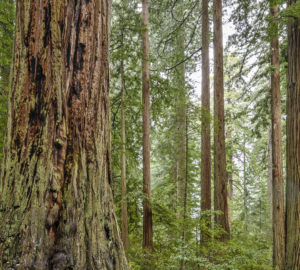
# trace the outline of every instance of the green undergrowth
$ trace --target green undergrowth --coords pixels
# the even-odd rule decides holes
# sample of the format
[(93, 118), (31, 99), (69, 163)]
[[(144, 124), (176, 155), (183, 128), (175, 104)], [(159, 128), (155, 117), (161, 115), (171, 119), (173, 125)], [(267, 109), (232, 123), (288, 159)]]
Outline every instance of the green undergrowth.
[[(185, 259), (185, 270), (193, 269), (200, 270), (271, 270), (271, 247), (270, 240), (266, 235), (258, 233), (254, 234), (244, 233), (233, 236), (231, 240), (224, 243), (212, 239), (203, 246), (199, 241), (194, 241), (190, 238), (187, 245), (182, 245), (182, 242), (174, 239), (170, 233), (167, 237), (163, 236), (165, 232), (155, 234), (155, 242), (153, 251), (145, 254), (140, 246), (141, 234), (139, 239), (136, 238), (132, 239), (129, 255), (131, 270), (159, 270), (178, 269), (183, 258)], [(239, 230), (233, 229), (234, 233)]]

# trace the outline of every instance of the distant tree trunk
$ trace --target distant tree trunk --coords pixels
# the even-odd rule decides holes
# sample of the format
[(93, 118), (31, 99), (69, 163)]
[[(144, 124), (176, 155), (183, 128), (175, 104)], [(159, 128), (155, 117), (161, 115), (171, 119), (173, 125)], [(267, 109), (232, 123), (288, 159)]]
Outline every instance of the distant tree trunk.
[[(232, 137), (232, 121), (231, 112), (229, 112), (228, 123), (229, 123), (227, 127), (227, 138), (229, 145), (227, 169), (227, 178), (228, 184), (227, 182), (228, 194), (228, 198), (232, 204), (233, 198), (233, 156), (232, 141), (231, 143)], [(233, 216), (233, 211), (230, 207), (228, 208), (229, 224), (231, 224)], [(232, 103), (230, 98), (228, 98), (228, 104), (231, 105)]]
[[(272, 176), (273, 172), (272, 163), (272, 127), (271, 129), (270, 127), (268, 137), (269, 135), (268, 142), (268, 181), (267, 185), (268, 191), (268, 197), (270, 205), (272, 205)], [(272, 209), (270, 209), (270, 219), (272, 219)]]
[[(211, 156), (210, 115), (210, 76), (209, 53), (209, 19), (208, 0), (203, 0), (202, 3), (202, 113), (201, 154), (201, 211), (211, 211)], [(208, 237), (207, 232), (201, 232), (201, 241), (204, 242), (206, 241)], [(208, 228), (211, 226), (211, 215), (206, 218), (206, 224)]]
[[(175, 214), (177, 214), (178, 206), (177, 189), (177, 161), (174, 157), (173, 161), (172, 172), (172, 177), (174, 185), (173, 187), (174, 195), (171, 199), (172, 201), (172, 207), (174, 211)], [(173, 149), (176, 149), (177, 145), (175, 135), (172, 139), (173, 141), (173, 146), (172, 144)], [(173, 152), (172, 154), (174, 154)]]
[(183, 219), (182, 238), (182, 248), (184, 257), (181, 261), (181, 265), (180, 269), (183, 270), (185, 269), (186, 260), (185, 259), (186, 253), (184, 249), (185, 244), (186, 242), (187, 234), (186, 221), (188, 213), (187, 209), (188, 191), (188, 115), (186, 110), (186, 118), (185, 125), (186, 123), (185, 130), (185, 177), (184, 187), (183, 202)]
[(244, 227), (246, 234), (248, 231), (248, 216), (249, 212), (248, 207), (248, 193), (247, 180), (247, 176), (246, 174), (247, 170), (246, 153), (246, 139), (244, 139), (243, 152), (243, 178), (244, 196), (244, 215), (245, 215), (244, 219), (245, 223)]
[[(273, 175), (272, 177), (273, 172), (272, 161), (272, 128), (271, 126), (268, 132), (268, 180), (267, 184), (268, 196), (268, 202), (269, 206), (268, 211), (268, 218), (273, 224), (272, 219), (273, 212), (272, 205), (272, 181)], [(267, 235), (270, 238), (268, 239), (272, 239), (273, 242), (273, 230), (271, 229), (272, 230), (268, 230)], [(260, 226), (260, 230), (261, 228), (263, 226)]]
[[(232, 165), (229, 166), (230, 170), (227, 175), (228, 175), (228, 197), (231, 203), (233, 202), (233, 180)], [(229, 208), (229, 215), (228, 213), (229, 219), (229, 223), (230, 225), (233, 219), (233, 209)], [(229, 159), (230, 165), (233, 162), (232, 155), (231, 156), (230, 154)]]
[(221, 215), (215, 215), (215, 223), (224, 229), (225, 233), (220, 236), (220, 240), (223, 241), (230, 238), (230, 233), (228, 215), (227, 188), (226, 171), (225, 133), (224, 108), (224, 85), (223, 62), (223, 49), (222, 26), (222, 0), (213, 0), (214, 40), (214, 117), (215, 121), (214, 130), (214, 207), (216, 211), (221, 211)]
[(0, 184), (0, 269), (128, 269), (114, 211), (111, 188), (110, 153), (110, 128), (108, 38), (108, 0), (78, 1), (23, 0), (17, 2), (17, 10), (14, 63), (9, 106), (7, 132)]
[[(184, 250), (184, 246), (186, 239), (186, 228), (185, 224), (186, 216), (187, 208), (186, 210), (187, 194), (187, 94), (185, 82), (185, 65), (186, 64), (182, 63), (176, 67), (174, 71), (174, 78), (176, 90), (176, 103), (175, 107), (176, 111), (175, 119), (176, 123), (176, 127), (175, 142), (176, 140), (175, 156), (177, 163), (177, 216), (180, 221), (179, 223), (180, 225), (179, 231), (182, 242), (182, 250)], [(185, 39), (184, 24), (179, 30), (177, 34), (175, 55), (176, 62), (180, 63), (185, 57)], [(181, 0), (178, 6), (178, 17), (182, 18), (183, 14), (182, 9), (182, 2)], [(180, 269), (184, 270), (185, 266), (185, 261), (183, 258), (180, 263)]]
[[(128, 245), (128, 226), (127, 207), (126, 174), (126, 134), (125, 111), (125, 88), (124, 65), (124, 61), (125, 60), (121, 59), (121, 112), (121, 139), (122, 143), (121, 166), (121, 175), (122, 197), (122, 240), (126, 255), (127, 257)], [(122, 44), (123, 42), (123, 35), (122, 37)]]
[[(300, 137), (300, 105), (299, 101), (300, 91), (300, 30), (300, 18), (295, 18), (290, 21), (288, 25), (288, 64), (287, 115), (287, 176), (286, 199), (286, 257), (285, 270), (296, 270), (300, 269), (300, 234), (299, 230), (300, 226), (300, 177), (299, 173), (300, 161), (300, 147), (299, 143)], [(297, 0), (289, 0), (288, 2), (289, 6), (300, 2)]]
[[(181, 63), (175, 70), (175, 75), (176, 87), (175, 85), (177, 91), (176, 96), (176, 136), (176, 146), (175, 153), (176, 151), (177, 169), (177, 195), (178, 203), (177, 201), (178, 209), (178, 218), (183, 218), (184, 202), (185, 193), (186, 175), (186, 113), (186, 98), (185, 75), (185, 65)], [(178, 34), (177, 43), (177, 54), (178, 58), (177, 61), (181, 61), (184, 57), (184, 39), (182, 31)]]
[(143, 210), (144, 214), (143, 219), (143, 249), (152, 249), (153, 242), (152, 215), (152, 211), (150, 203), (151, 195), (151, 187), (150, 164), (150, 61), (149, 38), (148, 28), (149, 26), (149, 21), (148, 0), (142, 0), (142, 15), (143, 37), (143, 58), (142, 65), (143, 101), (143, 191), (146, 197), (143, 203)]
[(270, 13), (273, 20), (271, 23), (272, 30), (271, 51), (271, 62), (272, 66), (271, 79), (271, 103), (272, 125), (272, 198), (273, 220), (273, 267), (277, 269), (284, 269), (285, 245), (285, 238), (284, 207), (284, 189), (282, 151), (282, 135), (281, 112), (280, 76), (280, 57), (279, 50), (278, 27), (278, 9), (277, 0), (270, 1)]

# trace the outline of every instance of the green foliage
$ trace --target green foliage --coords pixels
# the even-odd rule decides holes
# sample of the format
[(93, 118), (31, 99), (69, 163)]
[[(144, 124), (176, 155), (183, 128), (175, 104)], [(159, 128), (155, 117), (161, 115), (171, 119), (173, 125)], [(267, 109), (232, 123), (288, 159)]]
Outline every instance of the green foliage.
[(270, 265), (271, 254), (270, 243), (266, 240), (265, 236), (261, 234), (252, 235), (247, 235), (243, 232), (243, 224), (240, 222), (233, 222), (232, 229), (233, 236), (231, 240), (225, 243), (222, 243), (218, 241), (212, 240), (203, 245), (200, 243), (199, 239), (191, 240), (188, 245), (184, 246), (183, 252), (180, 247), (182, 243), (176, 239), (176, 235), (173, 234), (159, 223), (156, 231), (156, 243), (153, 252), (145, 254), (139, 245), (135, 245), (130, 252), (130, 261), (131, 269), (141, 270), (146, 264), (149, 269), (165, 270), (178, 269), (180, 262), (184, 256), (186, 263), (186, 269), (221, 270), (247, 270), (251, 269), (264, 270), (269, 270), (273, 269)]
[[(112, 151), (112, 158), (115, 200), (119, 217), (121, 199), (120, 170), (121, 138), (120, 103), (121, 81), (120, 75), (121, 61), (124, 61), (126, 97), (126, 123), (127, 195), (130, 239), (129, 260), (132, 269), (155, 269), (159, 270), (178, 269), (184, 258), (186, 269), (271, 269), (271, 230), (270, 201), (267, 183), (269, 175), (268, 156), (270, 117), (270, 92), (269, 79), (271, 67), (269, 63), (269, 47), (270, 37), (273, 31), (270, 26), (269, 3), (265, 1), (235, 0), (225, 1), (231, 11), (231, 21), (236, 27), (235, 34), (230, 37), (225, 56), (226, 124), (231, 130), (231, 137), (227, 139), (227, 161), (233, 162), (227, 167), (233, 174), (234, 197), (230, 205), (233, 216), (231, 227), (232, 235), (230, 242), (222, 243), (215, 240), (222, 231), (217, 228), (207, 228), (204, 217), (211, 217), (212, 223), (215, 212), (203, 212), (200, 208), (200, 167), (201, 121), (215, 121), (209, 111), (204, 115), (205, 119), (201, 119), (201, 106), (194, 82), (188, 80), (198, 67), (201, 38), (199, 24), (201, 17), (201, 6), (199, 1), (151, 1), (150, 13), (151, 71), (151, 152), (152, 196), (150, 203), (153, 211), (154, 239), (153, 251), (145, 253), (142, 248), (142, 202), (144, 197), (142, 191), (142, 149), (141, 62), (141, 18), (139, 2), (126, 0), (113, 2), (111, 45), (111, 59)], [(184, 219), (178, 215), (182, 207), (177, 205), (177, 185), (175, 153), (179, 143), (175, 140), (180, 134), (184, 134), (188, 140), (187, 172), (187, 214)], [(180, 101), (185, 103), (187, 110), (187, 134), (177, 128), (177, 111)], [(286, 38), (281, 41), (282, 79), (285, 75)], [(183, 34), (185, 46), (183, 54), (178, 45), (178, 36)], [(201, 232), (211, 236), (211, 240), (205, 244), (201, 243)], [(186, 82), (180, 81), (180, 71), (184, 62)], [(279, 36), (284, 32), (284, 24), (279, 24)], [(182, 234), (184, 228), (186, 237), (184, 242)], [(282, 95), (284, 101), (285, 91), (283, 86)]]
[[(269, 82), (270, 72), (273, 68), (270, 64), (270, 40), (278, 30), (274, 19), (269, 16), (269, 1), (259, 0), (230, 0), (224, 1), (235, 29), (234, 33), (229, 38), (225, 55), (226, 127), (230, 127), (231, 135), (226, 141), (228, 170), (233, 174), (234, 196), (230, 206), (233, 216), (231, 224), (231, 240), (223, 244), (214, 239), (222, 232), (217, 228), (208, 228), (204, 218), (209, 216), (213, 223), (213, 216), (218, 213), (211, 211), (200, 211), (200, 167), (201, 121), (215, 121), (210, 112), (206, 112), (201, 120), (202, 111), (195, 83), (188, 79), (198, 70), (198, 77), (201, 46), (201, 1), (193, 0), (171, 0), (151, 1), (150, 13), (151, 67), (151, 152), (152, 195), (151, 204), (153, 212), (154, 236), (154, 247), (152, 252), (144, 253), (142, 246), (142, 202), (144, 198), (142, 190), (142, 90), (141, 11), (140, 0), (114, 0), (112, 4), (111, 45), (110, 49), (111, 69), (111, 105), (113, 190), (118, 217), (121, 211), (121, 113), (121, 62), (124, 62), (125, 97), (127, 194), (130, 247), (129, 252), (129, 262), (133, 270), (145, 269), (158, 270), (178, 269), (181, 261), (185, 260), (186, 270), (193, 269), (221, 270), (230, 269), (271, 269), (271, 219), (270, 200), (268, 190), (269, 167), (270, 89)], [(0, 0), (0, 149), (2, 149), (3, 139), (6, 125), (7, 99), (9, 88), (9, 76), (14, 28), (15, 2), (10, 0)], [(174, 157), (178, 145), (176, 139), (183, 131), (178, 129), (176, 121), (177, 106), (180, 101), (186, 103), (188, 124), (186, 136), (188, 140), (187, 151), (187, 214), (184, 219), (177, 214), (182, 210), (177, 204), (177, 179), (173, 170), (177, 165)], [(279, 32), (281, 55), (282, 110), (285, 117), (287, 51), (286, 22), (300, 17), (300, 1), (287, 8), (284, 1), (270, 0), (273, 4), (278, 3), (280, 7), (279, 22)], [(210, 235), (211, 239), (205, 244), (201, 242), (201, 232)], [(184, 38), (184, 49), (178, 48), (178, 37), (181, 33)], [(178, 74), (184, 63), (185, 75), (184, 83)], [(186, 235), (186, 241), (181, 237), (184, 228)]]
[[(200, 260), (200, 269), (218, 270), (233, 270), (238, 269), (243, 270), (256, 269), (265, 270), (272, 269), (270, 263), (271, 251), (269, 247), (269, 243), (263, 242), (257, 237), (249, 237), (242, 235), (237, 238), (233, 238), (233, 239), (226, 243), (222, 243), (213, 241), (209, 243), (207, 247), (206, 247), (201, 250), (202, 255), (199, 260)], [(236, 224), (231, 227), (234, 232), (236, 226), (240, 226)], [(210, 260), (206, 258), (212, 258)]]
[(300, 5), (299, 1), (297, 1), (291, 5), (287, 8), (282, 10), (280, 13), (280, 17), (282, 21), (286, 23), (290, 21), (291, 20), (298, 20), (296, 19), (300, 18)]

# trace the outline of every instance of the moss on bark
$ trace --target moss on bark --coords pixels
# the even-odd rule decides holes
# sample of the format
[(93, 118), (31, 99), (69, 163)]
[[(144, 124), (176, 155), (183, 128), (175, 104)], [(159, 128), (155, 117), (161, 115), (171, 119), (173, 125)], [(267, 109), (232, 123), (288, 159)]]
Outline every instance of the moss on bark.
[(0, 269), (128, 269), (114, 212), (110, 182), (110, 141), (108, 51), (108, 0), (80, 1), (47, 0), (43, 1), (26, 0), (17, 2), (17, 13), (14, 64), (10, 95), (8, 126), (0, 183)]

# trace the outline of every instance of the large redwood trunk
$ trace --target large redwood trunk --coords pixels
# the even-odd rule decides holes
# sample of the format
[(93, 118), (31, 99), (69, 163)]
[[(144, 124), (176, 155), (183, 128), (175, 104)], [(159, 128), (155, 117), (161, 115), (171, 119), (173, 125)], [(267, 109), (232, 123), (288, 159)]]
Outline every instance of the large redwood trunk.
[(223, 49), (222, 26), (222, 0), (213, 0), (214, 40), (214, 122), (215, 120), (214, 129), (214, 209), (217, 211), (221, 211), (221, 214), (215, 216), (215, 221), (225, 232), (220, 236), (220, 240), (225, 240), (229, 238), (229, 227), (228, 214), (227, 191), (226, 166), (225, 137), (224, 101), (224, 83), (223, 60)]
[[(300, 97), (300, 18), (293, 18), (288, 25), (288, 74), (287, 105), (287, 176), (286, 199), (286, 257), (285, 270), (296, 270), (300, 269), (300, 198), (300, 173), (299, 169), (300, 165), (300, 147), (299, 143), (300, 139), (300, 105), (299, 101)], [(289, 6), (300, 2), (297, 0), (288, 0)]]
[(149, 21), (148, 0), (142, 0), (142, 16), (143, 38), (142, 46), (143, 48), (142, 74), (143, 92), (143, 191), (146, 198), (143, 203), (143, 210), (144, 214), (143, 219), (143, 247), (146, 249), (152, 249), (153, 242), (152, 217), (152, 211), (151, 206), (149, 201), (151, 198), (151, 186), (150, 163), (150, 55), (149, 36), (148, 29), (149, 25)]
[(279, 50), (278, 27), (278, 6), (271, 3), (270, 6), (270, 13), (274, 20), (270, 25), (274, 33), (271, 42), (271, 63), (273, 67), (271, 74), (271, 102), (272, 124), (272, 186), (273, 230), (273, 268), (284, 269), (285, 243), (285, 238), (284, 207), (284, 189), (283, 172), (282, 149), (282, 135), (281, 112), (280, 76), (280, 57)]
[[(210, 116), (210, 76), (209, 53), (209, 19), (208, 0), (203, 0), (202, 3), (203, 14), (202, 15), (202, 116), (201, 151), (201, 211), (211, 211), (211, 155)], [(207, 240), (208, 236), (205, 230), (201, 234), (201, 238), (202, 242)], [(208, 228), (210, 227), (211, 219), (210, 215), (205, 216)]]
[(109, 68), (108, 53), (109, 0), (74, 1), (56, 0), (26, 0), (17, 2), (17, 11), (13, 78), (11, 86), (7, 134), (0, 183), (0, 269), (128, 269), (113, 209), (113, 203), (110, 184), (111, 179), (110, 172)]

